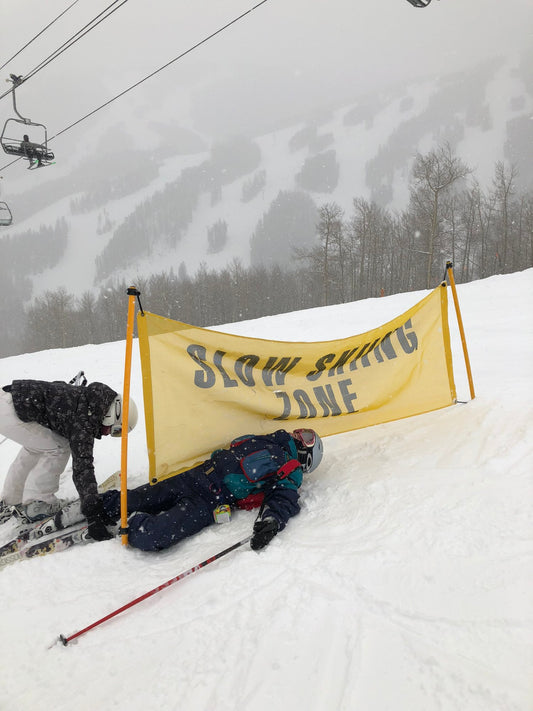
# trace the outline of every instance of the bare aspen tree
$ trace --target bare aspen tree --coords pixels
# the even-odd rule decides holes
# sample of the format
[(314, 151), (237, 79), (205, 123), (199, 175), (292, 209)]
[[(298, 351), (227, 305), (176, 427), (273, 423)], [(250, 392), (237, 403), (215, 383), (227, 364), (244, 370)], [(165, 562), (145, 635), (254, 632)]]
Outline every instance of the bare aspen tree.
[(478, 242), (480, 246), (480, 251), (479, 268), (481, 279), (492, 273), (493, 263), (488, 256), (491, 250), (491, 246), (495, 209), (495, 200), (492, 194), (485, 195), (479, 191), (479, 198), (477, 202), (478, 224)]
[(74, 297), (61, 287), (55, 291), (47, 291), (40, 297), (36, 298), (33, 304), (28, 308), (28, 325), (25, 345), (30, 351), (45, 349), (53, 343), (53, 347), (67, 347), (72, 345), (71, 336), (74, 331), (73, 327), (75, 315), (74, 308)]
[(330, 304), (330, 296), (331, 282), (336, 267), (342, 259), (343, 229), (343, 210), (335, 203), (328, 203), (319, 208), (319, 221), (317, 227), (317, 231), (321, 244), (322, 279), (323, 285), (324, 305)]
[(533, 263), (533, 195), (522, 195), (519, 204), (518, 223), (519, 221), (518, 247), (520, 258), (517, 268), (522, 269), (529, 268)]
[(461, 197), (461, 221), (463, 229), (463, 252), (459, 267), (460, 268), (455, 270), (456, 276), (462, 281), (468, 281), (470, 275), (473, 271), (476, 260), (476, 239), (478, 232), (478, 224), (477, 214), (479, 202), (481, 198), (481, 191), (476, 181), (471, 189), (467, 190)]
[(426, 288), (430, 288), (432, 284), (432, 275), (436, 253), (440, 245), (441, 238), (444, 222), (448, 216), (445, 198), (450, 192), (453, 185), (457, 182), (465, 178), (471, 173), (471, 169), (459, 158), (454, 154), (450, 145), (447, 143), (437, 149), (424, 155), (417, 153), (412, 171), (411, 202), (419, 216), (421, 223), (421, 234), (425, 238), (422, 243), (425, 249), (420, 251), (426, 253), (425, 282)]
[(517, 166), (513, 165), (506, 167), (502, 161), (497, 161), (495, 169), (495, 175), (493, 181), (495, 199), (498, 218), (498, 230), (496, 250), (496, 257), (498, 268), (501, 273), (512, 271), (514, 268), (515, 256), (512, 246), (512, 231), (511, 206), (513, 195), (515, 191), (515, 180), (518, 174)]
[(348, 226), (348, 242), (350, 246), (350, 256), (352, 264), (352, 286), (354, 297), (360, 298), (379, 295), (382, 289), (390, 289), (392, 281), (393, 265), (394, 256), (393, 251), (393, 241), (394, 226), (392, 218), (385, 209), (376, 203), (358, 198), (353, 200), (354, 212)]
[(97, 302), (96, 295), (90, 291), (85, 291), (77, 301), (76, 308), (75, 328), (76, 334), (76, 345), (81, 345), (87, 343), (98, 343), (98, 322), (99, 320), (96, 307)]

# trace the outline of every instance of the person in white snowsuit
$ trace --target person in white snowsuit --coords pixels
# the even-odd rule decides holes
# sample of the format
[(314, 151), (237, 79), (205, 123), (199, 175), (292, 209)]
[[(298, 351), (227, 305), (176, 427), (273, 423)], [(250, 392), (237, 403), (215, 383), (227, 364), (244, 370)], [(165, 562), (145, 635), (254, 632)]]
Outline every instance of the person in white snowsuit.
[[(60, 509), (63, 503), (56, 496), (61, 476), (72, 454), (73, 481), (79, 494), (82, 510), (89, 523), (90, 535), (98, 541), (111, 537), (106, 528), (108, 522), (97, 487), (94, 470), (93, 455), (94, 440), (109, 434), (119, 436), (121, 432), (121, 397), (104, 383), (94, 382), (85, 387), (58, 381), (16, 380), (0, 389), (0, 434), (20, 444), (22, 448), (10, 467), (5, 478), (0, 506), (0, 520), (7, 520), (14, 512), (35, 521), (51, 515)], [(137, 419), (136, 405), (130, 400), (129, 430), (134, 427)]]

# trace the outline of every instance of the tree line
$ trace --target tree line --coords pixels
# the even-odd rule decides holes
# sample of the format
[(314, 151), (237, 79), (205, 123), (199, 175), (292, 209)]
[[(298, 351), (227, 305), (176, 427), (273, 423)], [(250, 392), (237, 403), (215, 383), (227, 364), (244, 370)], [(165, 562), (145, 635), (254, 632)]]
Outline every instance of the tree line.
[[(472, 176), (472, 170), (446, 144), (426, 154), (416, 154), (410, 178), (410, 199), (405, 211), (393, 212), (370, 200), (354, 198), (349, 216), (333, 201), (318, 207), (310, 248), (293, 245), (291, 260), (281, 264), (255, 259), (249, 268), (236, 261), (220, 271), (208, 270), (204, 264), (192, 278), (182, 264), (177, 274), (172, 269), (149, 277), (133, 280), (146, 310), (170, 318), (200, 326), (211, 326), (308, 308), (433, 287), (443, 279), (447, 260), (453, 261), (456, 281), (460, 283), (533, 267), (533, 193), (519, 191), (516, 186), (517, 169), (497, 162), (491, 187), (484, 190)], [(26, 324), (21, 346), (22, 352), (119, 340), (125, 337), (127, 303), (125, 282), (109, 282), (105, 287), (77, 298), (61, 289), (44, 293), (26, 309)]]
[(0, 315), (3, 325), (0, 352), (3, 356), (20, 353), (21, 339), (25, 318), (24, 302), (28, 301), (32, 293), (32, 283), (30, 275), (39, 273), (48, 268), (54, 267), (62, 258), (66, 250), (68, 234), (68, 226), (65, 218), (59, 218), (53, 226), (41, 225), (38, 229), (25, 231), (14, 236), (5, 236), (0, 241), (0, 282), (3, 288), (0, 304)]
[(466, 282), (498, 274), (513, 272), (533, 266), (533, 194), (519, 191), (516, 186), (517, 171), (514, 166), (506, 167), (502, 161), (496, 164), (491, 188), (484, 190), (471, 176), (472, 170), (446, 144), (436, 150), (416, 157), (411, 174), (409, 204), (403, 212), (394, 213), (373, 202), (357, 198), (353, 200), (353, 210), (346, 220), (343, 211), (335, 202), (320, 206), (317, 230), (319, 244), (307, 255), (299, 251), (299, 257), (309, 264), (311, 271), (322, 285), (322, 304), (330, 304), (393, 293), (432, 288), (442, 279), (446, 261), (452, 261), (457, 282)]

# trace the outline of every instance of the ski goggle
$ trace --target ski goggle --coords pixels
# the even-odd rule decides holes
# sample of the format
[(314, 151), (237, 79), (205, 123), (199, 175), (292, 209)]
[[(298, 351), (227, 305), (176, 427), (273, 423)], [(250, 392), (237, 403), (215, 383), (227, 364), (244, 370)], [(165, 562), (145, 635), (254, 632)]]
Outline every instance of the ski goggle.
[(314, 446), (316, 442), (316, 434), (314, 430), (301, 428), (303, 429), (295, 429), (292, 434), (294, 438), (298, 440), (303, 445), (310, 448)]
[(111, 405), (103, 419), (102, 424), (103, 427), (109, 427), (111, 436), (116, 437), (121, 436), (122, 426), (121, 417), (122, 419), (122, 404), (121, 400), (118, 396)]

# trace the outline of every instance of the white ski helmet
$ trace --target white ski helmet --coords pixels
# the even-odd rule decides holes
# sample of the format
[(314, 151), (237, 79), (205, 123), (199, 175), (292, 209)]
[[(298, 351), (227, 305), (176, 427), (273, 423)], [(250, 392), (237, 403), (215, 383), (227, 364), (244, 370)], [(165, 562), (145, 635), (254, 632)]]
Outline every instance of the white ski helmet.
[[(110, 434), (114, 437), (120, 437), (122, 433), (122, 397), (118, 394), (111, 404), (102, 421), (102, 425), (105, 427), (110, 427)], [(134, 400), (130, 398), (129, 402), (128, 421), (128, 432), (131, 432), (137, 423), (138, 419), (138, 410)]]
[(302, 428), (303, 429), (297, 429), (292, 432), (292, 436), (295, 441), (299, 460), (303, 470), (306, 473), (310, 472), (317, 468), (323, 456), (323, 446), (321, 438), (314, 430)]

